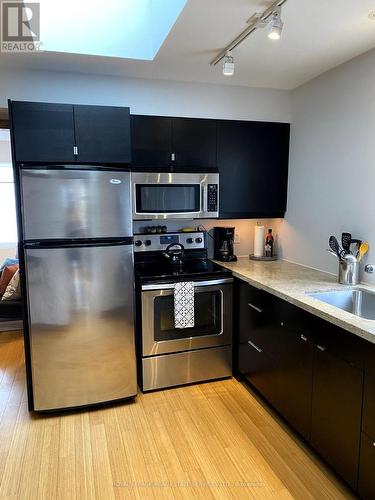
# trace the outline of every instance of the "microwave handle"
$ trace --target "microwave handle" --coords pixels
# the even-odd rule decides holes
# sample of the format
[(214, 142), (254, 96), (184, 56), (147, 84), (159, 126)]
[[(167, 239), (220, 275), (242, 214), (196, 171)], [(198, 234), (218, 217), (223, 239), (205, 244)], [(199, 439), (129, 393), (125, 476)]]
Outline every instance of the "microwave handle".
[(203, 184), (202, 189), (202, 195), (203, 199), (202, 206), (201, 205), (202, 212), (207, 213), (208, 211), (208, 188), (207, 184)]

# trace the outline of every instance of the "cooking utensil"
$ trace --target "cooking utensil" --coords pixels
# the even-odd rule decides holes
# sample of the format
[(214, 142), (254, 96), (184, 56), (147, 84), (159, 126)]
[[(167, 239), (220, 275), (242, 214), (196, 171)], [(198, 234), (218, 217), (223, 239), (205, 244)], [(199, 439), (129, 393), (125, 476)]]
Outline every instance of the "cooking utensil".
[(334, 236), (330, 236), (329, 241), (329, 245), (332, 251), (340, 258), (341, 258), (344, 253), (339, 244), (336, 237)]
[(341, 240), (342, 244), (342, 247), (346, 254), (350, 253), (350, 245), (352, 240), (352, 236), (350, 233), (344, 232), (343, 231)]
[(351, 241), (351, 245), (356, 245), (356, 248), (353, 252), (352, 250), (353, 255), (357, 255), (358, 252), (361, 244), (362, 244), (362, 240), (358, 239), (352, 239)]
[(363, 242), (360, 246), (356, 257), (358, 262), (360, 262), (364, 256), (368, 251), (369, 250), (369, 246), (367, 242)]
[(335, 253), (337, 252), (335, 252), (330, 249), (326, 249), (326, 251), (332, 255), (337, 258), (339, 256)]

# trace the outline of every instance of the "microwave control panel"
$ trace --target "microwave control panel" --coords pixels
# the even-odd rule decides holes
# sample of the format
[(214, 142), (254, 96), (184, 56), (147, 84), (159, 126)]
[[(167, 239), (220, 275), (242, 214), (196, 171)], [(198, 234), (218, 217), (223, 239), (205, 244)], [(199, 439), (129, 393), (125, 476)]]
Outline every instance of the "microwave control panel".
[(217, 212), (218, 210), (218, 184), (208, 184), (207, 189), (207, 211), (210, 212)]

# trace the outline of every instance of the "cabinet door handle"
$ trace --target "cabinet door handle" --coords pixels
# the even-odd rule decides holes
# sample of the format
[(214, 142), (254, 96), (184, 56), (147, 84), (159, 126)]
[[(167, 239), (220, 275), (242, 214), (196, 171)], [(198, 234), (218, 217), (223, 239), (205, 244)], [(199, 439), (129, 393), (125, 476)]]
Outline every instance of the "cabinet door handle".
[(77, 156), (78, 154), (78, 148), (77, 146), (73, 146), (73, 152), (74, 156)]
[(253, 309), (259, 313), (263, 313), (263, 310), (260, 308), (251, 303), (248, 303), (248, 306)]
[(305, 335), (301, 334), (300, 337), (302, 340), (306, 342), (307, 340), (308, 342), (308, 339)]
[(260, 353), (262, 352), (262, 349), (261, 349), (252, 342), (250, 341), (248, 341), (248, 344), (252, 347), (257, 351)]
[(171, 161), (175, 161), (175, 157), (176, 157), (175, 153), (171, 153)]
[(317, 348), (321, 351), (323, 352), (327, 350), (326, 349), (325, 347), (321, 345), (317, 345)]

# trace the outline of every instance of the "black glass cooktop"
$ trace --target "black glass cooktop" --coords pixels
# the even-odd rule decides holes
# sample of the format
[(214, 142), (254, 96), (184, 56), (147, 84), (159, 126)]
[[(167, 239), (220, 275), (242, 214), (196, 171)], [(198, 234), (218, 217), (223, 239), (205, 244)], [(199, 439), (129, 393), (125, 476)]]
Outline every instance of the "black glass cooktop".
[(173, 279), (174, 281), (188, 279), (197, 279), (217, 277), (229, 277), (232, 272), (209, 260), (203, 260), (187, 260), (181, 268), (174, 268), (167, 262), (157, 261), (159, 262), (136, 263), (136, 271), (142, 280), (142, 282), (150, 280), (168, 280)]

